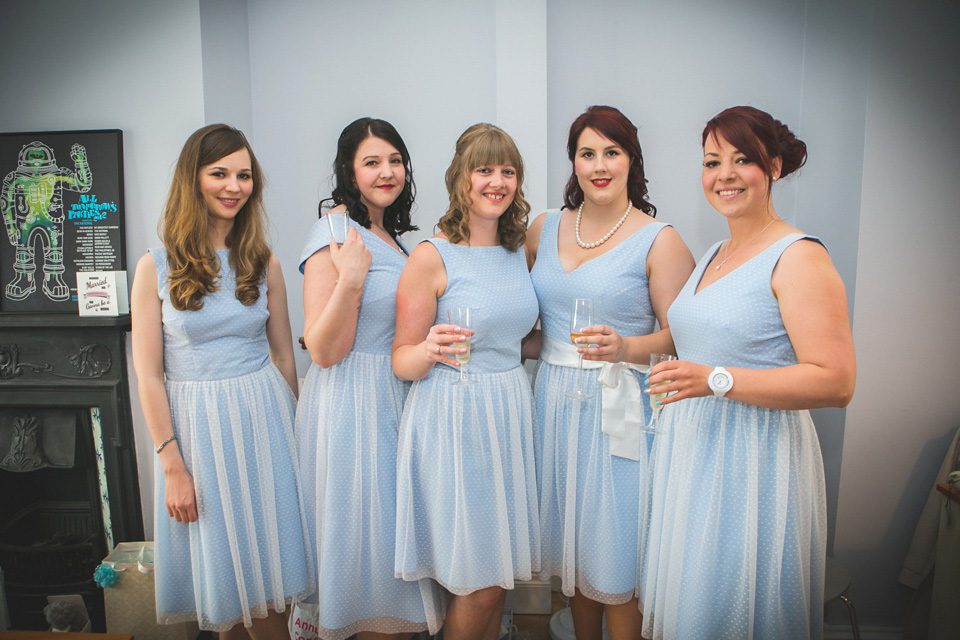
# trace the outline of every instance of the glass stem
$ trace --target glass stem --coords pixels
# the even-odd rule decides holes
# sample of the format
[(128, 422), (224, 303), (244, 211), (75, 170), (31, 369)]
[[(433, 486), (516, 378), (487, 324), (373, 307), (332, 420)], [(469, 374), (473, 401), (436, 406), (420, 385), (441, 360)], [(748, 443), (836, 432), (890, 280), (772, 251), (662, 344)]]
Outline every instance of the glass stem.
[(582, 354), (579, 354), (578, 370), (577, 383), (577, 391), (578, 393), (582, 391), (581, 379), (582, 371)]

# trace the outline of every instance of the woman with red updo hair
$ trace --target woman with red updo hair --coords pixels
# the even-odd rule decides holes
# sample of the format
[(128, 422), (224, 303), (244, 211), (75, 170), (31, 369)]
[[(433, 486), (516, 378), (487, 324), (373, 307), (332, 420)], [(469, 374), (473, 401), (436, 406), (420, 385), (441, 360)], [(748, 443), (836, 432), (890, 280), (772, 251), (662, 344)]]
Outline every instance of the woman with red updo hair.
[(667, 313), (679, 359), (650, 369), (647, 383), (671, 394), (664, 398), (653, 455), (654, 475), (647, 545), (638, 588), (644, 608), (644, 638), (818, 638), (822, 636), (822, 599), (827, 531), (823, 468), (818, 441), (808, 408), (847, 406), (855, 385), (855, 359), (844, 286), (821, 241), (790, 226), (773, 210), (772, 184), (799, 169), (806, 161), (806, 146), (787, 127), (764, 112), (751, 107), (733, 107), (710, 119), (703, 132), (702, 186), (708, 202), (727, 220), (731, 237), (710, 247)]
[[(648, 200), (642, 153), (635, 126), (619, 110), (608, 106), (591, 106), (571, 124), (567, 147), (572, 170), (564, 195), (564, 209), (546, 212), (536, 218), (527, 236), (528, 260), (534, 261), (531, 275), (540, 305), (541, 332), (528, 341), (525, 352), (531, 358), (540, 344), (534, 395), (537, 413), (536, 449), (539, 475), (542, 578), (560, 576), (562, 592), (570, 597), (575, 633), (578, 640), (601, 640), (604, 615), (610, 640), (638, 638), (641, 624), (635, 592), (641, 496), (648, 489), (647, 440), (640, 431), (652, 412), (642, 392), (640, 373), (654, 352), (673, 352), (666, 311), (694, 267), (693, 257), (673, 227), (653, 219), (657, 209)], [(571, 344), (571, 315), (575, 298), (592, 299), (594, 318), (580, 328), (585, 335)], [(580, 376), (578, 356), (582, 353), (584, 372)], [(570, 398), (581, 385), (584, 395)]]

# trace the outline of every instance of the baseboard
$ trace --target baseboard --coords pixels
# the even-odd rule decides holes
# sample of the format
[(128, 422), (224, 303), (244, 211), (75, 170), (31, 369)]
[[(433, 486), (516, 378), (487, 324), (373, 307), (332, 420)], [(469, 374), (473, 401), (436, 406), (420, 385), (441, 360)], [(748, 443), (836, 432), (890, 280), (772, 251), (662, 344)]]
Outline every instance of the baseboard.
[[(902, 640), (903, 634), (903, 629), (899, 627), (869, 626), (860, 626), (860, 636), (862, 640)], [(826, 624), (824, 627), (824, 640), (849, 640), (854, 638), (850, 625), (836, 624)]]
[(550, 581), (532, 580), (530, 581), (516, 581), (514, 589), (508, 592), (506, 608), (516, 614), (551, 614), (551, 586)]

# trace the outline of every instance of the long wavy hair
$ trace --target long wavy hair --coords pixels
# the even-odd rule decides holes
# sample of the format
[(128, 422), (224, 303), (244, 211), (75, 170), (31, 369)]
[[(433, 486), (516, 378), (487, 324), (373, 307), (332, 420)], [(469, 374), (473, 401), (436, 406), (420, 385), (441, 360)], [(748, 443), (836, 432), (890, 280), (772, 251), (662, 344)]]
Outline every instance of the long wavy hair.
[(486, 165), (510, 165), (516, 169), (517, 187), (513, 201), (510, 206), (498, 220), (498, 240), (501, 246), (513, 251), (523, 244), (527, 229), (527, 222), (530, 206), (524, 197), (523, 190), (524, 169), (522, 158), (512, 138), (496, 126), (480, 122), (468, 128), (457, 141), (453, 160), (446, 172), (446, 184), (449, 196), (449, 208), (436, 225), (452, 244), (470, 240), (469, 223), (471, 175), (475, 168)]
[(334, 188), (330, 197), (321, 201), (319, 207), (321, 216), (324, 204), (332, 201), (333, 205), (345, 205), (351, 218), (369, 230), (371, 224), (368, 210), (362, 201), (360, 192), (355, 181), (354, 161), (360, 144), (369, 137), (379, 138), (389, 143), (400, 153), (405, 171), (404, 186), (395, 201), (385, 209), (383, 217), (383, 227), (395, 238), (402, 233), (418, 229), (411, 222), (411, 212), (416, 192), (410, 155), (401, 136), (391, 124), (384, 120), (367, 117), (363, 117), (356, 120), (343, 129), (338, 140), (336, 157), (334, 163)]
[(262, 201), (264, 177), (251, 147), (242, 132), (226, 124), (213, 124), (199, 129), (188, 138), (178, 159), (160, 224), (160, 234), (167, 253), (169, 297), (175, 309), (196, 311), (203, 307), (203, 296), (220, 289), (220, 261), (210, 240), (211, 215), (199, 189), (199, 176), (201, 168), (242, 149), (246, 149), (250, 155), (253, 184), (251, 195), (235, 217), (233, 225), (225, 240), (229, 251), (229, 263), (236, 273), (235, 296), (243, 305), (253, 305), (260, 297), (259, 287), (265, 277), (270, 251), (265, 235)]
[[(638, 138), (638, 128), (621, 112), (612, 106), (596, 105), (590, 107), (573, 121), (569, 131), (567, 147), (569, 161), (574, 164), (580, 135), (589, 127), (621, 147), (627, 154), (631, 161), (627, 179), (627, 189), (629, 201), (637, 208), (652, 217), (656, 217), (656, 208), (649, 200), (642, 151)], [(564, 206), (568, 209), (576, 209), (584, 201), (584, 194), (577, 177), (573, 170), (564, 190)]]

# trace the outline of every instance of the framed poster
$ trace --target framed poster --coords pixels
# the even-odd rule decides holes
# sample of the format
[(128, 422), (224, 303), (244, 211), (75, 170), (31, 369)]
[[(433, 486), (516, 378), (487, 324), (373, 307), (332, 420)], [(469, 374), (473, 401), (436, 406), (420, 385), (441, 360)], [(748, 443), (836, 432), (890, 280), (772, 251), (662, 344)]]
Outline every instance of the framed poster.
[(0, 240), (0, 312), (32, 312), (78, 313), (76, 273), (84, 271), (124, 271), (126, 267), (123, 192), (122, 135), (120, 130), (73, 131), (0, 134), (0, 173), (3, 177), (0, 210), (6, 237)]

